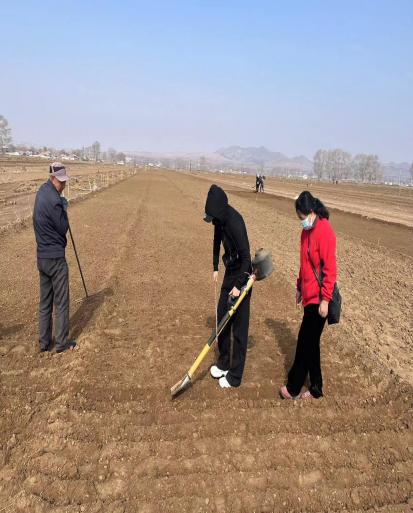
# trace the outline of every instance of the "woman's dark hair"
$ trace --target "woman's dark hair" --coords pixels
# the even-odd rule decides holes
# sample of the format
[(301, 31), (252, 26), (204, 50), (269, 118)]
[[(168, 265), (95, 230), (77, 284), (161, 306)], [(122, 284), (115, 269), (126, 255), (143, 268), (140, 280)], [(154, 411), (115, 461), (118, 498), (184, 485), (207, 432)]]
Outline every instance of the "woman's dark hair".
[(314, 197), (309, 191), (303, 191), (298, 197), (295, 202), (296, 211), (306, 215), (310, 214), (310, 212), (314, 212), (319, 218), (323, 219), (329, 219), (329, 211), (319, 199)]

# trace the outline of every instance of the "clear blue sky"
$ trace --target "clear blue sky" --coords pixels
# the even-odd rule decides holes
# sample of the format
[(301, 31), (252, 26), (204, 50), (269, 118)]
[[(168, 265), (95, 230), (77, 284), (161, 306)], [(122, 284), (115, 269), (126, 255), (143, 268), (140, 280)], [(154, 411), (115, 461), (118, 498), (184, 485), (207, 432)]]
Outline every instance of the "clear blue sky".
[(87, 145), (96, 140), (120, 150), (177, 151), (212, 151), (225, 145), (264, 146), (291, 155), (306, 154), (310, 159), (318, 148), (340, 147), (349, 151), (377, 153), (382, 160), (413, 161), (413, 0), (327, 1), (307, 0), (285, 1), (110, 1), (0, 1), (0, 113), (9, 119), (15, 141), (69, 147)]

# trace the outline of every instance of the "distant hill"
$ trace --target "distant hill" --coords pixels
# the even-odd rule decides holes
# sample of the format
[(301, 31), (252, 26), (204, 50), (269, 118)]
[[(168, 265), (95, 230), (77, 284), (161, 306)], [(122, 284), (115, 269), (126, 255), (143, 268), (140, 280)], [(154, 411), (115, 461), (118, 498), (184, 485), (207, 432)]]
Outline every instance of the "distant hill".
[(409, 183), (411, 179), (410, 171), (409, 171), (411, 164), (406, 162), (400, 163), (389, 162), (382, 164), (383, 173), (385, 181), (390, 181), (394, 183), (399, 183), (399, 179), (401, 183)]
[[(313, 162), (303, 155), (289, 157), (280, 152), (275, 152), (263, 147), (243, 147), (234, 145), (222, 148), (210, 153), (182, 153), (176, 154), (172, 153), (124, 152), (141, 163), (151, 163), (155, 165), (175, 169), (188, 169), (190, 165), (193, 170), (205, 170), (242, 171), (252, 174), (263, 171), (267, 175), (295, 176), (312, 175), (313, 171)], [(384, 180), (393, 183), (410, 183), (410, 163), (405, 162), (401, 163), (390, 162), (382, 164)]]
[(268, 175), (288, 174), (290, 172), (297, 175), (308, 174), (312, 172), (312, 162), (302, 155), (291, 158), (282, 153), (271, 151), (264, 147), (251, 147), (232, 146), (223, 148), (211, 153), (184, 153), (174, 154), (170, 153), (130, 152), (124, 151), (125, 154), (143, 163), (149, 163), (149, 162), (167, 167), (178, 168), (187, 168), (191, 162), (192, 169), (206, 170), (243, 171), (254, 174), (258, 171), (264, 171)]
[(231, 147), (221, 148), (215, 152), (218, 156), (222, 157), (227, 161), (239, 167), (243, 167), (259, 169), (263, 168), (264, 170), (268, 171), (280, 169), (288, 169), (306, 172), (312, 171), (312, 162), (303, 155), (291, 158), (282, 153), (271, 151), (264, 147), (251, 147), (229, 146)]
[(231, 147), (222, 148), (214, 152), (222, 156), (227, 159), (240, 162), (257, 164), (261, 164), (265, 162), (280, 161), (287, 159), (285, 155), (279, 152), (273, 152), (262, 146), (260, 147), (251, 147), (229, 146)]

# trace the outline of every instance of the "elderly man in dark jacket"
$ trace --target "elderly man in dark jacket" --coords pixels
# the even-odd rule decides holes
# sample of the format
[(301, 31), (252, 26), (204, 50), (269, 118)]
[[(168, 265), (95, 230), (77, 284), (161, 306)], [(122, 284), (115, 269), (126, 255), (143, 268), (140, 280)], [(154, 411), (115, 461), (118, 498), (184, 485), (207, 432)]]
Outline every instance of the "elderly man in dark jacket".
[[(222, 258), (225, 268), (225, 273), (218, 305), (218, 323), (228, 310), (231, 299), (239, 296), (241, 289), (246, 283), (252, 270), (249, 243), (245, 224), (241, 215), (232, 207), (228, 203), (228, 199), (224, 191), (216, 185), (212, 185), (208, 193), (205, 209), (204, 221), (214, 223), (213, 264), (214, 278), (217, 282), (220, 247), (222, 242), (225, 252)], [(238, 387), (241, 383), (245, 362), (247, 348), (251, 292), (247, 294), (236, 314), (218, 338), (219, 358), (216, 364), (211, 367), (210, 372), (213, 378), (219, 379), (220, 388)], [(233, 336), (233, 351), (231, 356), (231, 328)]]
[(54, 302), (56, 326), (55, 330), (56, 352), (59, 353), (74, 347), (76, 343), (68, 341), (69, 323), (69, 283), (68, 268), (65, 257), (65, 250), (67, 242), (66, 235), (69, 225), (67, 213), (67, 200), (61, 196), (66, 183), (69, 178), (64, 167), (61, 163), (55, 163), (50, 166), (50, 179), (40, 187), (36, 195), (33, 216), (33, 223), (37, 245), (37, 262), (40, 278), (39, 327), (40, 352), (49, 351), (52, 344), (52, 311)]

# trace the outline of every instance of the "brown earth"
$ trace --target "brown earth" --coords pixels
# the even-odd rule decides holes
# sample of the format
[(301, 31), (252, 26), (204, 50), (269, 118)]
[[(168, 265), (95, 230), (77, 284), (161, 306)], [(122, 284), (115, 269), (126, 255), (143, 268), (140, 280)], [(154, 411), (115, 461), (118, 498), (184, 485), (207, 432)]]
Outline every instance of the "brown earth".
[[(349, 216), (338, 232), (339, 283), (344, 297), (343, 323), (325, 331), (322, 340), (322, 359), (325, 381), (325, 398), (315, 402), (281, 402), (276, 392), (293, 358), (301, 312), (294, 307), (294, 278), (298, 268), (299, 225), (293, 215), (277, 208), (277, 197), (262, 201), (232, 186), (228, 190), (231, 203), (244, 214), (252, 248), (271, 247), (276, 270), (270, 279), (256, 284), (253, 294), (249, 352), (242, 387), (222, 391), (206, 372), (214, 357), (208, 354), (191, 389), (172, 402), (168, 388), (181, 378), (209, 336), (214, 320), (211, 254), (211, 227), (201, 221), (208, 181), (184, 174), (144, 172), (70, 207), (71, 222), (92, 297), (82, 302), (82, 290), (71, 248), (67, 252), (71, 270), (72, 334), (78, 339), (78, 349), (63, 355), (36, 353), (38, 281), (32, 230), (0, 236), (0, 348), (1, 394), (0, 511), (32, 513), (209, 512), (365, 512), (398, 513), (412, 511), (413, 466), (411, 345), (412, 341), (412, 256), (388, 249), (386, 239), (377, 244), (360, 240)], [(372, 221), (371, 230), (381, 234), (379, 226)]]
[[(9, 158), (0, 158), (0, 231), (4, 231), (16, 225), (21, 225), (28, 218), (32, 216), (35, 195), (40, 185), (48, 179), (48, 171), (50, 162), (43, 160), (24, 158), (13, 159)], [(69, 200), (83, 198), (92, 192), (106, 188), (136, 173), (136, 168), (129, 166), (121, 166), (100, 163), (70, 162), (65, 163), (71, 178), (64, 192), (65, 197)]]
[[(364, 184), (319, 182), (311, 180), (294, 180), (281, 178), (269, 177), (265, 179), (265, 193), (275, 195), (286, 198), (293, 199), (303, 190), (307, 189), (324, 201), (332, 208), (361, 215), (367, 218), (377, 219), (387, 222), (402, 224), (413, 228), (413, 188), (393, 186)], [(196, 173), (201, 177), (214, 181), (219, 181), (228, 185), (236, 185), (241, 188), (251, 191), (255, 188), (255, 177), (246, 175), (214, 174)]]

